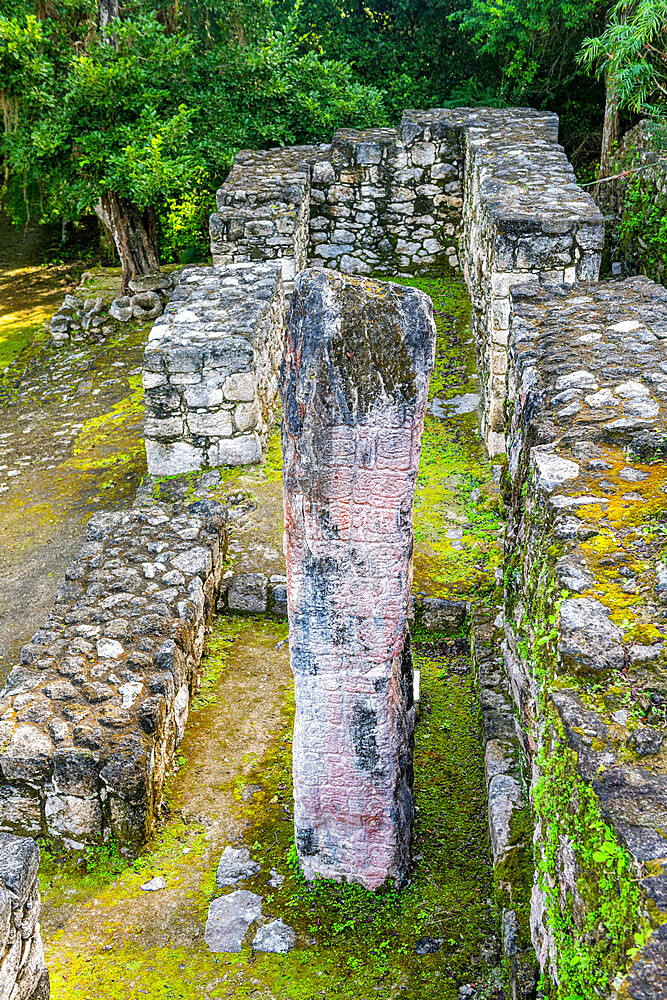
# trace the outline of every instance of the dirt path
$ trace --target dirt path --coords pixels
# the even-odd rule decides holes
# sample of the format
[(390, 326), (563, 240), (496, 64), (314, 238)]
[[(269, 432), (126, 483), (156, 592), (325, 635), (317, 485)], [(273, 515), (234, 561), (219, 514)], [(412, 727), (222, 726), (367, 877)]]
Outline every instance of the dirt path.
[[(86, 521), (95, 509), (122, 506), (131, 500), (145, 468), (142, 434), (140, 367), (143, 343), (148, 331), (132, 323), (104, 344), (53, 348), (43, 330), (43, 324), (73, 285), (73, 270), (24, 263), (33, 260), (39, 243), (39, 232), (24, 240), (0, 218), (0, 478), (0, 681), (16, 659), (19, 648), (43, 621), (68, 564), (82, 542)], [(94, 294), (100, 282), (90, 281), (88, 294)]]

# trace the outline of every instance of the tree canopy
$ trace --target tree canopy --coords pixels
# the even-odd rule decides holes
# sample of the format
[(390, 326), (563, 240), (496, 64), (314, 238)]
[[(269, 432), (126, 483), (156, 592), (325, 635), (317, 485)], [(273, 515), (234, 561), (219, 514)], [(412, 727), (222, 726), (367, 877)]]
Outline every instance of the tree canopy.
[(666, 0), (392, 0), (0, 0), (0, 103), (3, 119), (0, 153), (4, 170), (3, 203), (16, 220), (74, 220), (94, 212), (111, 232), (126, 270), (154, 267), (159, 256), (183, 258), (204, 250), (206, 222), (215, 188), (222, 182), (237, 149), (327, 140), (338, 126), (366, 127), (396, 122), (403, 107), (468, 104), (531, 104), (556, 110), (564, 123), (564, 140), (574, 146), (577, 134), (596, 135), (603, 120), (604, 88), (595, 75), (614, 80), (617, 105), (633, 113), (664, 114), (667, 79), (665, 52)]

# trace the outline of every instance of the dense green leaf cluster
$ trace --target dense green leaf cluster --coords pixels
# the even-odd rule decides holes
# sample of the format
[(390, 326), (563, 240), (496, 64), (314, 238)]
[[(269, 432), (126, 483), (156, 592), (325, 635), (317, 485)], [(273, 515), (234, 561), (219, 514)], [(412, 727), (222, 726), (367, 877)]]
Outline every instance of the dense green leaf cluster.
[[(0, 156), (4, 170), (3, 202), (16, 220), (75, 220), (94, 211), (101, 197), (111, 195), (152, 218), (157, 212), (163, 258), (182, 259), (204, 252), (213, 195), (239, 148), (325, 141), (338, 126), (367, 127), (395, 122), (405, 107), (528, 104), (555, 109), (561, 117), (563, 139), (577, 159), (593, 158), (604, 105), (603, 88), (592, 69), (616, 79), (622, 108), (654, 114), (664, 108), (667, 84), (665, 49), (666, 0), (369, 0), (125, 0), (14, 0), (0, 0)], [(116, 8), (119, 16), (103, 28), (99, 26)]]
[(237, 148), (317, 141), (341, 125), (364, 126), (387, 120), (382, 97), (377, 88), (359, 83), (348, 65), (327, 59), (313, 51), (298, 52), (292, 26), (272, 27), (264, 0), (189, 7), (172, 6), (149, 10), (136, 3), (105, 34), (97, 29), (97, 4), (86, 0), (70, 0), (58, 6), (61, 17), (39, 17), (37, 10), (0, 15), (0, 96), (4, 125), (0, 148), (6, 176), (5, 201), (15, 219), (76, 219), (92, 212), (104, 192), (112, 192), (141, 209), (160, 209), (163, 232), (173, 251), (192, 241), (192, 233), (182, 234), (187, 225), (205, 226), (213, 189), (222, 181)]

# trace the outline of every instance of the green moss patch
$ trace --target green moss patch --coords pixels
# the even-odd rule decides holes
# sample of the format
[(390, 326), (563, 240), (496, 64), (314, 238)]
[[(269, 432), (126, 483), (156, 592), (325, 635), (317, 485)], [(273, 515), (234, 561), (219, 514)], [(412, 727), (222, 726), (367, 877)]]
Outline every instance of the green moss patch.
[[(542, 752), (539, 760), (542, 776), (534, 794), (535, 808), (543, 820), (542, 856), (538, 863), (541, 887), (546, 891), (549, 924), (558, 950), (558, 984), (546, 982), (547, 995), (559, 1000), (574, 1000), (609, 995), (610, 983), (627, 969), (638, 950), (651, 934), (653, 927), (640, 908), (640, 891), (633, 861), (627, 850), (619, 843), (610, 825), (602, 819), (599, 802), (591, 787), (580, 779), (577, 773), (576, 756), (556, 730), (551, 743)], [(566, 845), (575, 862), (575, 890), (563, 899), (550, 874), (563, 867), (562, 846)]]

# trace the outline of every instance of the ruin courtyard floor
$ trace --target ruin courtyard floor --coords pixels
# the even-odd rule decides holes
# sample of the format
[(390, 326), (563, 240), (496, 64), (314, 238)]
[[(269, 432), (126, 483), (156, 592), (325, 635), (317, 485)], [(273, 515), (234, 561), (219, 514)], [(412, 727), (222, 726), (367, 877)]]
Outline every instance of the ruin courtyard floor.
[[(257, 1000), (374, 997), (438, 1000), (502, 997), (488, 832), (478, 703), (466, 636), (413, 635), (422, 681), (422, 700), (415, 747), (416, 818), (411, 885), (400, 891), (390, 887), (373, 894), (355, 886), (304, 882), (296, 869), (292, 821), (291, 763), (292, 687), (285, 622), (219, 615), (208, 638), (203, 680), (169, 784), (159, 832), (132, 863), (107, 844), (76, 857), (42, 845), (42, 926), (54, 999), (147, 997), (174, 998), (253, 997)], [(6, 673), (19, 646), (41, 622), (93, 511), (130, 505), (144, 474), (140, 362), (149, 327), (131, 323), (102, 342), (55, 349), (38, 330), (6, 352), (0, 445), (0, 665)], [(434, 300), (439, 338), (415, 504), (415, 592), (491, 603), (500, 556), (498, 489), (477, 428), (474, 352), (468, 338), (469, 302), (460, 279), (403, 280), (428, 292)], [(280, 442), (277, 429), (262, 467), (147, 481), (143, 485), (160, 503), (209, 496), (227, 503), (232, 521), (228, 571), (283, 574)], [(225, 845), (246, 846), (262, 871), (238, 886), (261, 895), (264, 916), (280, 917), (297, 931), (297, 947), (288, 955), (254, 954), (247, 943), (239, 954), (211, 954), (203, 939), (210, 899), (219, 894), (214, 873)], [(156, 892), (141, 888), (154, 877), (165, 881)], [(105, 275), (97, 271), (90, 292), (100, 288)], [(44, 292), (45, 316), (54, 305)]]

